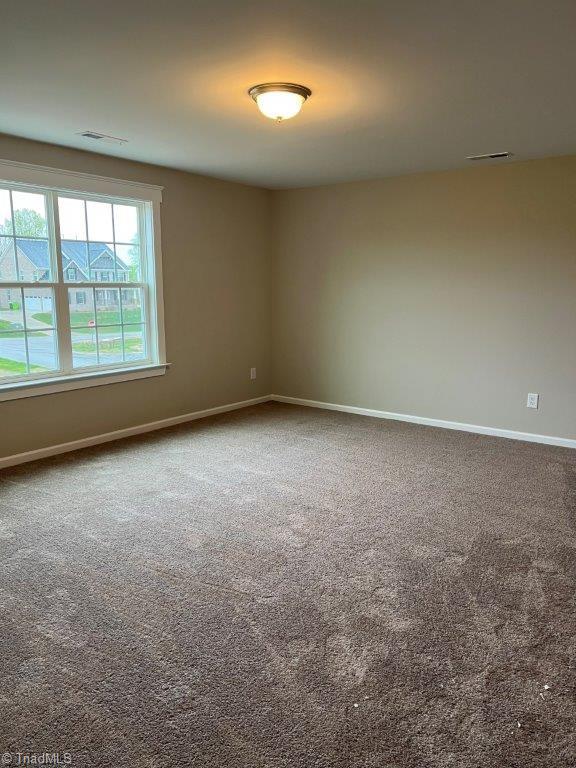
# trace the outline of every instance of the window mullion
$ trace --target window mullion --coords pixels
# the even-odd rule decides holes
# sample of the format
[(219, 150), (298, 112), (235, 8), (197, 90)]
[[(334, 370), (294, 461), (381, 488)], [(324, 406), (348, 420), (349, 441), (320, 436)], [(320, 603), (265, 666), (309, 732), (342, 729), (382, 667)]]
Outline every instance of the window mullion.
[(116, 253), (116, 238), (114, 216), (114, 205), (112, 205), (111, 208), (112, 238), (112, 243), (114, 255), (114, 281), (118, 282), (117, 260)]
[(25, 345), (27, 374), (28, 373), (29, 375), (31, 371), (29, 347), (27, 327), (26, 311), (25, 298), (24, 288), (20, 287), (20, 305), (22, 309), (23, 329)]
[(93, 299), (92, 297), (94, 309), (94, 316), (95, 322), (94, 327), (97, 362), (97, 364), (100, 364), (99, 338), (98, 327), (98, 310), (96, 300), (96, 289), (93, 285), (92, 290)]
[(14, 207), (12, 193), (11, 188), (9, 191), (10, 211), (12, 223), (12, 238), (14, 250), (14, 264), (16, 279), (18, 281), (20, 281), (20, 276), (18, 254), (17, 244), (16, 237), (16, 225), (14, 213)]
[(151, 213), (144, 205), (139, 210), (139, 229), (142, 234), (140, 238), (141, 278), (145, 284), (141, 292), (143, 307), (143, 319), (145, 323), (146, 357), (154, 359), (158, 359), (159, 354), (157, 333), (156, 332), (157, 325), (155, 311), (157, 305), (155, 293), (155, 277), (151, 257), (153, 250), (153, 243)]
[(91, 266), (90, 247), (90, 237), (88, 227), (87, 207), (87, 203), (85, 199), (83, 200), (84, 212), (84, 216), (86, 236), (86, 255), (88, 275), (88, 280), (90, 281), (93, 279)]
[(70, 324), (69, 307), (67, 288), (64, 282), (63, 267), (61, 255), (61, 246), (57, 192), (52, 192), (47, 196), (49, 211), (49, 234), (51, 241), (53, 255), (53, 269), (55, 268), (56, 283), (55, 292), (56, 326), (60, 369), (66, 372), (72, 371), (73, 367), (72, 360), (72, 350)]
[(57, 332), (60, 368), (65, 372), (72, 371), (72, 352), (71, 335), (69, 323), (69, 304), (68, 300), (67, 289), (64, 284), (60, 283), (56, 286), (55, 292), (56, 294), (56, 306)]

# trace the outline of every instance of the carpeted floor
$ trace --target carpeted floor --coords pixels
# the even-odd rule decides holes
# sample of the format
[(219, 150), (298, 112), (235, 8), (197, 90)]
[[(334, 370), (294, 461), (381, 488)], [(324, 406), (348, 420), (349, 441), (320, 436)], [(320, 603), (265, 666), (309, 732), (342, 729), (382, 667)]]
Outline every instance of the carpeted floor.
[(0, 474), (1, 629), (0, 752), (16, 754), (69, 753), (73, 766), (177, 768), (569, 768), (576, 765), (576, 704), (574, 699), (576, 530), (576, 453), (569, 450), (292, 406), (267, 404), (188, 425), (9, 470)]

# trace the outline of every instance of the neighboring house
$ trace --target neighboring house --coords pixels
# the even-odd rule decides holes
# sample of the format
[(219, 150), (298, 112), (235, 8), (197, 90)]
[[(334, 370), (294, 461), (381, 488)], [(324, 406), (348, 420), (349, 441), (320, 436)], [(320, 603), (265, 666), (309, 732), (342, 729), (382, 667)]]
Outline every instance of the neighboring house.
[[(121, 260), (106, 243), (61, 240), (63, 273), (66, 282), (125, 282), (129, 280), (130, 267)], [(17, 276), (13, 253), (13, 240), (6, 238), (6, 243), (0, 252), (0, 276), (6, 281), (40, 282), (49, 280), (50, 261), (47, 240), (24, 238), (16, 238), (16, 252), (18, 271)], [(70, 290), (70, 310), (83, 310), (88, 301), (88, 292), (79, 286), (77, 290)], [(99, 289), (96, 294), (97, 303), (102, 306), (114, 306), (119, 302), (116, 290)], [(0, 292), (0, 309), (9, 309), (16, 296), (20, 297), (20, 292), (7, 290)], [(123, 289), (124, 306), (134, 304), (136, 300), (136, 290)]]
[[(17, 239), (18, 246), (17, 250), (20, 281), (28, 282), (47, 280), (50, 266), (47, 240)], [(13, 238), (4, 238), (3, 246), (0, 252), (0, 275), (4, 281), (18, 281), (18, 276), (16, 270), (13, 247), (14, 242)]]

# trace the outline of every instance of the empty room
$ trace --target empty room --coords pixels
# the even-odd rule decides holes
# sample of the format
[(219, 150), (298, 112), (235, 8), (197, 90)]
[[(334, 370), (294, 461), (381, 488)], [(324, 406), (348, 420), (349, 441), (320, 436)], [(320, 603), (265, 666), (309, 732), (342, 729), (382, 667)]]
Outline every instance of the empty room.
[(166, 0), (162, 3), (3, 0), (0, 19), (0, 762), (2, 766), (49, 765), (96, 768), (576, 768), (576, 249), (576, 3), (572, 0)]

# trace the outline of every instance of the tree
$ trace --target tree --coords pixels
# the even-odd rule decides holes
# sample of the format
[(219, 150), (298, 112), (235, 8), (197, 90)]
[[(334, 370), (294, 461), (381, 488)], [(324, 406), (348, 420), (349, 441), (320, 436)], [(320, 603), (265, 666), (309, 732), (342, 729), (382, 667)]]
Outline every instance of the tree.
[[(37, 211), (30, 209), (19, 209), (14, 212), (14, 222), (17, 235), (25, 237), (46, 237), (46, 221)], [(0, 234), (7, 235), (12, 234), (12, 220), (6, 219), (0, 227)]]

